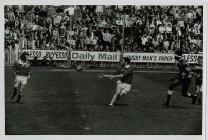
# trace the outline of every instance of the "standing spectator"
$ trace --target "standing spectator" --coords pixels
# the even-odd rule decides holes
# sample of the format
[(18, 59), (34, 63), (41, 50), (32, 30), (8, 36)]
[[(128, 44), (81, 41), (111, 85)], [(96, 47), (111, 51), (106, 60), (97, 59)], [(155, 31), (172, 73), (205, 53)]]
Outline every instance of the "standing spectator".
[(148, 39), (146, 34), (144, 34), (141, 39), (142, 41), (142, 48), (145, 48), (146, 46), (146, 42), (147, 44)]
[(103, 34), (103, 38), (105, 45), (104, 44), (105, 48), (107, 46), (111, 46), (111, 40), (113, 36), (113, 35), (110, 34), (108, 29), (107, 28), (106, 32), (103, 33), (102, 36)]

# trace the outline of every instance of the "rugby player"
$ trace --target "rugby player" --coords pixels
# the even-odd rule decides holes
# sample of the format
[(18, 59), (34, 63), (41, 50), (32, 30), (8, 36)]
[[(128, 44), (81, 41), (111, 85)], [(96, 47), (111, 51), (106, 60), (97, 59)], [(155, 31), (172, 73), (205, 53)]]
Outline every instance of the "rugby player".
[(14, 64), (12, 68), (12, 72), (14, 79), (14, 90), (11, 96), (10, 97), (11, 100), (14, 100), (15, 96), (18, 95), (16, 101), (16, 103), (19, 103), (21, 98), (23, 94), (23, 89), (27, 83), (27, 81), (30, 77), (31, 72), (31, 68), (28, 57), (29, 57), (29, 54), (27, 52), (23, 52), (20, 57), (20, 59), (16, 62)]
[(101, 74), (98, 76), (101, 78), (107, 78), (111, 79), (115, 78), (119, 78), (119, 80), (117, 82), (116, 92), (115, 93), (111, 100), (110, 104), (108, 105), (113, 106), (114, 106), (115, 102), (118, 101), (121, 96), (125, 95), (129, 92), (130, 92), (132, 84), (133, 76), (133, 69), (130, 64), (131, 59), (127, 57), (123, 57), (121, 61), (121, 68), (119, 68), (115, 75), (111, 75)]
[(175, 77), (176, 78), (173, 78), (168, 90), (166, 102), (162, 105), (166, 108), (170, 107), (169, 106), (170, 100), (173, 93), (173, 89), (180, 85), (182, 86), (182, 96), (192, 98), (192, 102), (198, 97), (194, 95), (191, 95), (190, 91), (189, 93), (188, 90), (191, 82), (192, 74), (191, 76), (191, 71), (190, 67), (188, 63), (184, 58), (182, 55), (182, 51), (176, 51), (175, 54), (175, 58), (177, 66), (178, 64), (179, 72)]
[(195, 81), (195, 94), (197, 95), (197, 99), (196, 97), (195, 100), (192, 101), (192, 105), (193, 104), (197, 103), (195, 102), (198, 101), (198, 104), (202, 104), (202, 75), (203, 71), (202, 62), (202, 56), (199, 56), (198, 58), (198, 62), (196, 66), (195, 67), (194, 71)]

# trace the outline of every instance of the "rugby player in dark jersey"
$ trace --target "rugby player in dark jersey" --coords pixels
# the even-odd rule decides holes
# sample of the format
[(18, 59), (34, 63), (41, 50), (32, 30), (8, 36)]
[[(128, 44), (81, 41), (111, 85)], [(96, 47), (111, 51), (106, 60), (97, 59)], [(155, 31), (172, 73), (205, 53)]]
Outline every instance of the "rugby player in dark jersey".
[(192, 76), (191, 74), (191, 70), (189, 65), (187, 61), (186, 61), (182, 55), (182, 53), (181, 51), (177, 51), (176, 53), (175, 51), (175, 59), (178, 64), (179, 71), (176, 76), (172, 81), (170, 85), (169, 84), (169, 88), (168, 90), (166, 102), (162, 105), (165, 107), (169, 107), (170, 100), (173, 93), (173, 89), (180, 85), (182, 86), (182, 96), (187, 97), (193, 98), (192, 99), (192, 101), (196, 99), (198, 97), (194, 95), (190, 95), (192, 94), (188, 92), (188, 89), (190, 85)]
[(117, 83), (116, 91), (109, 105), (112, 106), (114, 106), (115, 102), (118, 101), (121, 96), (126, 95), (129, 91), (130, 93), (133, 77), (133, 69), (130, 64), (130, 59), (127, 57), (123, 57), (121, 61), (121, 68), (119, 68), (119, 69), (115, 75), (111, 75), (101, 74), (98, 76), (101, 78), (107, 78), (111, 79), (115, 78), (119, 78), (119, 81), (118, 79)]
[(195, 94), (197, 95), (197, 99), (196, 97), (195, 100), (192, 101), (192, 105), (193, 104), (197, 103), (195, 102), (198, 101), (198, 104), (202, 104), (202, 75), (203, 71), (202, 62), (202, 56), (199, 56), (198, 59), (198, 63), (195, 67), (194, 71), (195, 81)]
[(16, 62), (14, 64), (12, 68), (12, 72), (14, 79), (14, 91), (12, 95), (10, 97), (11, 100), (13, 100), (17, 94), (18, 96), (16, 102), (19, 103), (21, 98), (23, 94), (23, 89), (27, 83), (27, 81), (30, 77), (31, 69), (28, 57), (30, 55), (26, 52), (23, 52), (21, 56), (20, 55), (20, 59)]

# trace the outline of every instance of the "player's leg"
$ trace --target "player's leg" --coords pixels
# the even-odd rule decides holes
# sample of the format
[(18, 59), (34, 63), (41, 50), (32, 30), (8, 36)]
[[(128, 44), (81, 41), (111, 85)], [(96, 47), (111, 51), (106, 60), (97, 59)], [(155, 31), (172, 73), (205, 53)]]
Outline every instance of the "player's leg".
[(187, 97), (191, 97), (191, 93), (189, 92), (188, 91), (189, 87), (191, 83), (191, 79), (187, 78), (185, 78), (181, 80), (182, 88), (182, 96)]
[(27, 80), (26, 79), (22, 79), (24, 80), (21, 80), (18, 94), (18, 98), (17, 98), (16, 102), (19, 103), (21, 98), (23, 95), (23, 90), (26, 84), (27, 84)]
[(12, 94), (9, 98), (12, 100), (14, 99), (17, 94), (18, 88), (19, 87), (14, 87), (13, 89), (13, 93)]
[(197, 100), (199, 104), (202, 104), (202, 98), (201, 85), (200, 84), (196, 84), (195, 94), (197, 95), (197, 99), (192, 101), (192, 102), (194, 105)]
[(20, 81), (16, 76), (14, 83), (13, 92), (9, 98), (9, 99), (13, 100), (17, 94), (18, 93), (18, 89), (20, 82)]
[(192, 82), (190, 78), (186, 78), (182, 79), (182, 96), (190, 98), (192, 98), (192, 103), (194, 103), (197, 99), (197, 95), (196, 94), (192, 95), (189, 91), (188, 93), (189, 86), (190, 88), (191, 82)]
[(202, 97), (203, 92), (203, 88), (202, 84), (203, 86), (202, 82), (199, 87), (199, 91), (198, 104), (202, 105)]
[(174, 79), (169, 86), (167, 95), (166, 100), (166, 102), (162, 105), (165, 107), (169, 107), (171, 97), (173, 94), (173, 89), (179, 85), (180, 85), (180, 80), (178, 79)]
[[(198, 104), (202, 104), (202, 79), (200, 78), (196, 78), (195, 89), (195, 93), (197, 96), (197, 98)], [(194, 103), (197, 101), (193, 102)]]
[(110, 104), (109, 105), (113, 106), (116, 101), (119, 100), (120, 96), (121, 89), (117, 87), (116, 93), (114, 95), (111, 100)]
[(119, 99), (122, 94), (121, 93), (123, 92), (123, 88), (121, 87), (119, 82), (117, 82), (116, 92), (115, 93), (111, 100), (110, 104), (109, 105), (113, 106), (115, 102), (119, 100)]

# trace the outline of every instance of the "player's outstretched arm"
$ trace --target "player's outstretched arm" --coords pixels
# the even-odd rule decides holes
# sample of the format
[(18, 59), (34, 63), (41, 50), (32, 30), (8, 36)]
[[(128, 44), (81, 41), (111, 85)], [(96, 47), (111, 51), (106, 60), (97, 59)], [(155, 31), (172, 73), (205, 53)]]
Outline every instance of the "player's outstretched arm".
[(118, 74), (120, 75), (112, 75), (112, 78), (119, 78), (123, 77), (123, 74)]
[(111, 75), (103, 74), (99, 74), (99, 76), (97, 77), (102, 78), (111, 78), (113, 76)]
[(115, 75), (110, 75), (104, 74), (100, 74), (99, 76), (100, 80), (102, 78), (114, 79), (112, 78), (119, 78), (123, 77), (123, 74)]

